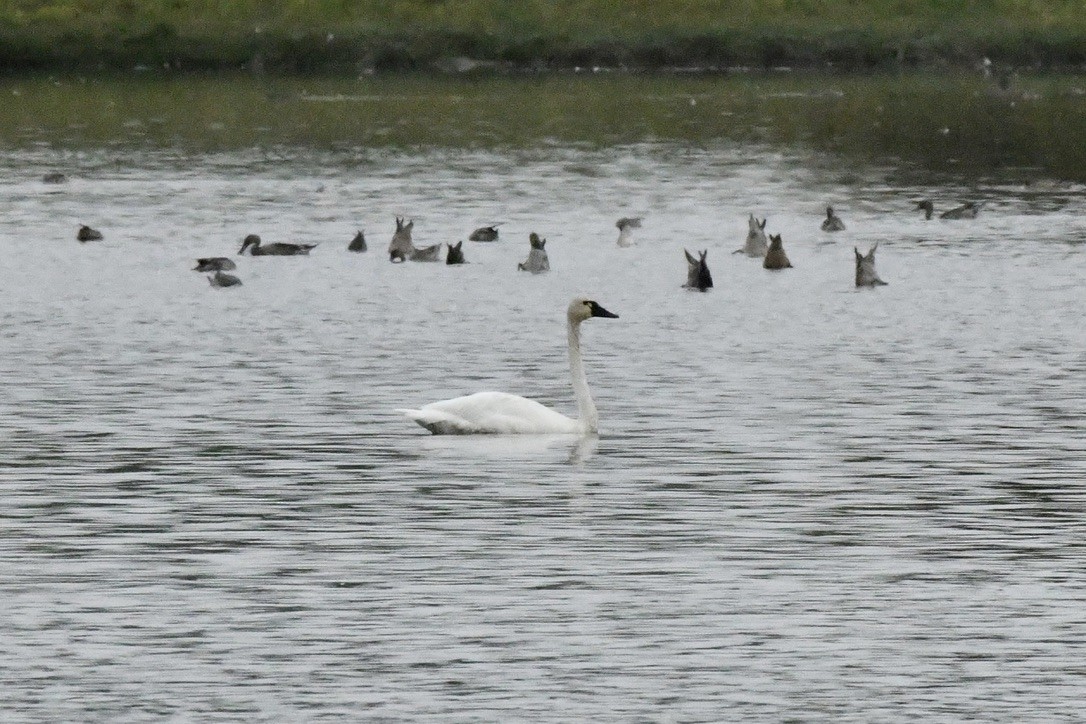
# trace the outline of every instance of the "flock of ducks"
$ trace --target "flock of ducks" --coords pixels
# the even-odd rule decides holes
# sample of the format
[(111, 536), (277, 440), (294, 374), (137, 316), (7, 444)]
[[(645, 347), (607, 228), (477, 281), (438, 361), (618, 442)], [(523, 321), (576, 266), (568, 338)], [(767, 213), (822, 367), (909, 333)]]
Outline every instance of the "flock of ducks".
[[(567, 338), (572, 386), (579, 414), (578, 418), (569, 418), (531, 399), (500, 392), (482, 392), (432, 403), (415, 409), (399, 410), (408, 418), (434, 434), (595, 434), (598, 429), (598, 413), (587, 384), (580, 347), (580, 325), (592, 318), (619, 318), (590, 298), (575, 297), (567, 307)], [(765, 270), (781, 270), (791, 268), (780, 234), (766, 234), (767, 219), (758, 220), (752, 213), (748, 219), (748, 232), (744, 245), (733, 253), (761, 259)], [(414, 246), (412, 235), (414, 222), (396, 216), (394, 233), (387, 252), (392, 263), (440, 261), (441, 243), (421, 248)], [(243, 241), (237, 255), (268, 256), (306, 256), (317, 245), (276, 242), (264, 245), (258, 235), (250, 234)], [(240, 278), (227, 272), (236, 270), (236, 263), (228, 257), (206, 257), (197, 259), (196, 272), (209, 273), (208, 280), (212, 287), (229, 287), (242, 285)], [(704, 292), (714, 286), (707, 262), (708, 249), (694, 255), (684, 248), (688, 274), (684, 287)], [(864, 255), (854, 246), (856, 287), (872, 287), (886, 285), (874, 269), (877, 243)], [(535, 274), (550, 271), (545, 239), (532, 231), (529, 236), (529, 257), (517, 269)], [(619, 232), (617, 246), (632, 246), (632, 231), (641, 227), (642, 217), (624, 217), (615, 222)], [(971, 202), (939, 214), (943, 220), (972, 219), (980, 212), (981, 204)], [(468, 240), (483, 242), (498, 241), (500, 223), (473, 230)], [(839, 232), (847, 227), (830, 206), (820, 228), (827, 232)], [(464, 264), (463, 241), (447, 245), (446, 264)], [(103, 233), (84, 225), (77, 230), (78, 242), (102, 241)], [(368, 248), (363, 231), (358, 231), (346, 248), (352, 252), (366, 252)], [(933, 203), (927, 199), (917, 202), (916, 209), (925, 211), (925, 219), (931, 219), (935, 212)]]
[[(450, 245), (440, 243), (420, 248), (414, 245), (412, 235), (414, 221), (397, 216), (395, 220), (395, 230), (388, 248), (389, 260), (394, 262), (440, 262), (442, 246), (448, 247), (444, 263), (451, 265), (466, 263), (462, 240)], [(752, 213), (748, 218), (748, 232), (743, 246), (733, 253), (762, 259), (763, 268), (770, 270), (780, 270), (792, 268), (780, 234), (766, 234), (767, 219), (758, 220)], [(250, 234), (244, 238), (237, 255), (266, 256), (288, 256), (307, 255), (317, 244), (276, 242), (265, 245), (257, 234)], [(235, 262), (227, 257), (205, 257), (197, 259), (195, 271), (207, 273), (210, 286), (221, 288), (241, 286), (242, 280), (229, 272), (237, 269)], [(712, 276), (707, 263), (708, 250), (702, 250), (695, 255), (684, 249), (687, 266), (687, 279), (683, 287), (704, 292), (713, 287)], [(857, 287), (873, 287), (887, 284), (878, 275), (875, 269), (876, 242), (864, 255), (855, 247), (855, 283)], [(549, 271), (550, 265), (545, 246), (547, 240), (533, 231), (529, 235), (529, 251), (527, 259), (517, 264), (518, 270), (537, 274)], [(617, 242), (618, 247), (633, 246), (633, 230), (641, 227), (642, 217), (622, 217), (614, 224), (619, 231)], [(942, 220), (976, 219), (983, 203), (968, 202), (938, 214)], [(472, 241), (493, 242), (499, 239), (500, 222), (475, 229), (467, 238)], [(826, 206), (826, 216), (820, 227), (823, 232), (845, 231), (846, 225), (831, 206)], [(75, 235), (79, 242), (101, 241), (105, 237), (101, 232), (82, 224)], [(369, 251), (364, 232), (359, 230), (347, 246), (348, 251), (359, 253)], [(935, 206), (929, 198), (916, 202), (916, 209), (924, 211), (927, 221), (935, 216)], [(50, 174), (43, 179), (48, 183), (62, 183), (64, 174)]]

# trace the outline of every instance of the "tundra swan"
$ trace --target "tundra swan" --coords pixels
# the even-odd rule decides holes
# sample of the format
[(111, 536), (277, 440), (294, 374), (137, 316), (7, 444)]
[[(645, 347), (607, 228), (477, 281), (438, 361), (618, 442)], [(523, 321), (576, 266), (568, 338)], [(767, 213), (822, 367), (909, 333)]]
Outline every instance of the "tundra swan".
[(572, 419), (530, 399), (505, 393), (489, 391), (432, 403), (417, 409), (400, 410), (408, 417), (434, 434), (595, 434), (598, 428), (598, 413), (590, 393), (584, 370), (580, 347), (580, 324), (591, 317), (618, 318), (616, 314), (609, 312), (594, 301), (579, 297), (572, 300), (567, 311), (567, 331), (571, 378), (580, 418)]

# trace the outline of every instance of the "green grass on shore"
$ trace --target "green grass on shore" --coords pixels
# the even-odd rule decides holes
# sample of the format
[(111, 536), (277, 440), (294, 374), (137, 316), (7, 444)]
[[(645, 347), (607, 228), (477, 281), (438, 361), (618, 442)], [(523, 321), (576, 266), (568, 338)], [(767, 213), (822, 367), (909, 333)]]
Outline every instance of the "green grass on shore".
[(151, 0), (0, 0), (0, 70), (126, 68), (139, 65), (197, 70), (236, 67), (258, 61), (270, 71), (345, 71), (428, 68), (442, 59), (465, 57), (521, 68), (548, 68), (595, 64), (653, 68), (690, 65), (825, 66), (852, 68), (972, 63), (982, 57), (1017, 65), (1081, 66), (1086, 63), (1086, 13), (1078, 0), (632, 0)]

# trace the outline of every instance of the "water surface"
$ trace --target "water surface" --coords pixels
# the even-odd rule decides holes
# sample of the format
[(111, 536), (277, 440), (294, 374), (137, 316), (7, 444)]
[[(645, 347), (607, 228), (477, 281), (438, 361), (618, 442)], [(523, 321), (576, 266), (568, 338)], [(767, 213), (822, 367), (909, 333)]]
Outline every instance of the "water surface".
[[(1086, 464), (1081, 317), (1086, 229), (1081, 187), (1030, 168), (990, 166), (981, 177), (911, 161), (847, 163), (809, 141), (781, 144), (736, 137), (515, 141), (464, 143), (250, 143), (195, 150), (185, 141), (98, 139), (40, 130), (10, 144), (2, 160), (0, 244), (7, 271), (0, 293), (1, 594), (7, 614), (0, 642), (0, 704), (7, 720), (230, 719), (813, 721), (1077, 721), (1085, 691), (1082, 569)], [(394, 410), (488, 388), (525, 394), (573, 414), (564, 347), (564, 306), (585, 292), (622, 317), (585, 323), (586, 367), (602, 420), (598, 439), (431, 437)], [(416, 245), (459, 241), (479, 224), (502, 221), (500, 242), (464, 244), (469, 265), (389, 264), (384, 255), (396, 213), (415, 219)], [(248, 232), (272, 241), (321, 242), (309, 258), (237, 258), (242, 288), (213, 290), (192, 268), (196, 256), (233, 255)], [(742, 245), (748, 212), (768, 217), (795, 267), (776, 274), (731, 251)], [(911, 206), (928, 195), (942, 208), (968, 198), (988, 202), (976, 222), (925, 221)], [(706, 249), (716, 286), (709, 294), (684, 291), (683, 249)], [(853, 288), (853, 250), (877, 244), (882, 289)], [(530, 230), (547, 237), (552, 273), (518, 274)], [(615, 219), (643, 214), (635, 248), (617, 248)], [(849, 226), (834, 236), (817, 229), (828, 202)], [(80, 222), (103, 230), (105, 242), (80, 245), (73, 238)], [(356, 228), (366, 229), (369, 253), (345, 251)], [(43, 185), (43, 172), (67, 170), (67, 184)]]

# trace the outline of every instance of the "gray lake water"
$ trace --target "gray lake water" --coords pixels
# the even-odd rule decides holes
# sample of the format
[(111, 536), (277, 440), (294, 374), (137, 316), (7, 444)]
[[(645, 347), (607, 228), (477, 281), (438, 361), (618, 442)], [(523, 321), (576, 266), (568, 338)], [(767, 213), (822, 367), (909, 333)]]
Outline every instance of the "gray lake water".
[[(857, 166), (800, 150), (753, 144), (654, 142), (597, 146), (557, 143), (494, 150), (423, 147), (355, 152), (284, 148), (189, 155), (170, 149), (9, 150), (0, 160), (0, 245), (5, 271), (0, 293), (0, 601), (0, 706), (5, 721), (241, 720), (664, 721), (1080, 721), (1086, 693), (1086, 360), (1081, 313), (1086, 296), (1086, 189), (1080, 185), (1026, 183), (1013, 173), (955, 180), (890, 165)], [(584, 325), (586, 366), (602, 422), (598, 439), (432, 437), (395, 410), (485, 389), (515, 391), (575, 415), (565, 351), (564, 306), (582, 292), (621, 316)], [(395, 214), (414, 219), (416, 245), (458, 241), (482, 223), (503, 222), (498, 243), (465, 243), (466, 266), (387, 262)], [(235, 255), (243, 235), (320, 244), (308, 258), (236, 257), (242, 288), (214, 289), (192, 267), (197, 256)], [(773, 273), (733, 251), (743, 244), (748, 212), (768, 217), (768, 231), (782, 234), (794, 269)], [(988, 202), (975, 222), (926, 221), (911, 207), (928, 195), (943, 209), (970, 198)], [(716, 286), (706, 294), (686, 291), (683, 249), (706, 250)], [(882, 289), (853, 288), (853, 250), (875, 244)], [(548, 238), (550, 274), (518, 274), (530, 230)], [(615, 219), (644, 215), (634, 248), (617, 248)], [(849, 226), (837, 235), (818, 230), (828, 202)], [(104, 231), (105, 241), (80, 245), (73, 237), (82, 222)], [(369, 253), (346, 252), (355, 229), (366, 229)], [(69, 183), (44, 185), (41, 175), (60, 167)]]

